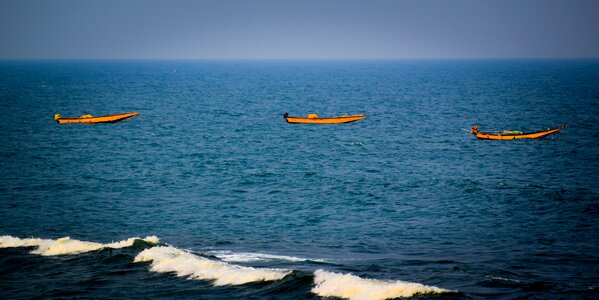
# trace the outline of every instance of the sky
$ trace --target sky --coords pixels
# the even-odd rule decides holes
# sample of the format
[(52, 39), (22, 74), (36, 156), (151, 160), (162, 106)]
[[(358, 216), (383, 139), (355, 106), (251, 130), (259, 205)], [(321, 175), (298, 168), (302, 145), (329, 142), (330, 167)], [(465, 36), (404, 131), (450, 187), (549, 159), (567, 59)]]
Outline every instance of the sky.
[(599, 0), (366, 0), (362, 1), (346, 0), (244, 0), (163, 0), (0, 0), (0, 59), (370, 59), (537, 58), (599, 58)]

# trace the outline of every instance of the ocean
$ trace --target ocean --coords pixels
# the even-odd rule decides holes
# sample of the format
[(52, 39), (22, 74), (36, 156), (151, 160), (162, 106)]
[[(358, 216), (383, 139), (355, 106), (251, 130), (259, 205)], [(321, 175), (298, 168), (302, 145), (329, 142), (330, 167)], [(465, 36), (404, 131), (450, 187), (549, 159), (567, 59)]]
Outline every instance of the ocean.
[[(0, 299), (68, 298), (289, 299), (379, 299), (409, 297), (421, 299), (538, 298), (599, 299), (599, 60), (441, 60), (385, 61), (352, 60), (238, 61), (0, 61)], [(568, 123), (568, 128), (540, 140), (489, 141), (477, 139), (467, 131), (475, 124), (483, 131), (544, 129)], [(341, 125), (294, 125), (285, 123), (284, 112), (292, 116), (366, 114), (365, 120)], [(139, 110), (140, 115), (114, 124), (56, 124), (54, 113), (67, 117), (114, 114)]]

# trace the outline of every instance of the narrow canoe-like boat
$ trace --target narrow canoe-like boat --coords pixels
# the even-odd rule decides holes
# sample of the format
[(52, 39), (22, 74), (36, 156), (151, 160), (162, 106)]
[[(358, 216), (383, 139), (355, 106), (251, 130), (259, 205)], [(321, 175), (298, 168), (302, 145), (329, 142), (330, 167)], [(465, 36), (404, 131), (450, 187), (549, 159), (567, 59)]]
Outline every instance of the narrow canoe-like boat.
[(365, 118), (365, 114), (351, 115), (346, 115), (334, 117), (326, 118), (322, 118), (315, 114), (309, 114), (308, 117), (296, 117), (290, 116), (286, 113), (283, 115), (287, 123), (298, 124), (333, 124), (348, 123), (357, 121)]
[(135, 116), (141, 114), (138, 112), (130, 112), (132, 113), (127, 113), (111, 115), (94, 117), (91, 115), (83, 115), (78, 118), (63, 118), (60, 114), (56, 114), (54, 118), (59, 124), (70, 123), (113, 123)]
[(557, 127), (533, 132), (526, 132), (526, 133), (518, 131), (489, 132), (482, 132), (478, 131), (478, 126), (473, 126), (470, 133), (475, 135), (479, 139), (502, 140), (525, 139), (537, 139), (546, 137), (546, 136), (566, 128), (566, 123)]

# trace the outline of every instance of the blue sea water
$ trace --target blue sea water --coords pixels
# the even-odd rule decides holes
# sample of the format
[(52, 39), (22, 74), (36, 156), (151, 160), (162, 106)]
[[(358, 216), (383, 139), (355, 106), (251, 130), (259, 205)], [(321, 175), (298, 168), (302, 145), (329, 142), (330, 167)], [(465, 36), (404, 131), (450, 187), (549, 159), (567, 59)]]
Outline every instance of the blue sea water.
[[(67, 298), (318, 299), (325, 296), (348, 297), (350, 288), (363, 289), (362, 299), (401, 296), (387, 289), (384, 297), (376, 293), (390, 284), (418, 283), (447, 290), (441, 293), (405, 294), (416, 298), (599, 298), (599, 60), (425, 60), (415, 61), (0, 61), (0, 294), (2, 299)], [(467, 133), (475, 123), (483, 130), (538, 130), (568, 123), (567, 129), (541, 140), (482, 141)], [(340, 125), (290, 125), (281, 116), (286, 112), (293, 116), (317, 113), (321, 116), (364, 113), (366, 120)], [(102, 115), (139, 110), (140, 115), (115, 124), (56, 124), (52, 116)], [(159, 245), (140, 240), (125, 247), (101, 247), (92, 251), (77, 251), (77, 242), (61, 244), (60, 238), (104, 244), (153, 234), (160, 239)], [(35, 245), (7, 246), (7, 235), (20, 239), (39, 238), (62, 245), (63, 255), (40, 255)], [(250, 280), (243, 284), (216, 284), (220, 281), (274, 269), (286, 271), (278, 280)], [(193, 257), (179, 264), (174, 259), (181, 249)], [(151, 260), (140, 261), (141, 253), (157, 255)], [(323, 280), (326, 284), (320, 291), (315, 288)], [(217, 264), (210, 268), (199, 262)], [(343, 274), (346, 282), (334, 278)]]

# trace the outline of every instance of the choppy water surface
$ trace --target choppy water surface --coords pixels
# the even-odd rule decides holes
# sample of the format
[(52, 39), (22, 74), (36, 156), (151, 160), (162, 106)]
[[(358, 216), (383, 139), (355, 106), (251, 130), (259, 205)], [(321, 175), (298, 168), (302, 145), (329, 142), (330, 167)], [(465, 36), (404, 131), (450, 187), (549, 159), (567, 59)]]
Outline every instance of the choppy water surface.
[[(599, 149), (599, 61), (335, 61), (109, 62), (57, 61), (53, 62), (0, 62), (0, 297), (13, 299), (34, 297), (268, 299), (336, 297), (356, 299), (380, 299), (397, 297), (474, 298), (485, 297), (599, 298)], [(539, 130), (564, 123), (570, 127), (543, 140), (481, 141), (465, 132), (476, 123), (483, 130)], [(281, 114), (295, 115), (317, 113), (322, 116), (364, 113), (368, 119), (342, 126), (286, 125)], [(116, 124), (58, 125), (52, 119), (55, 112), (67, 116), (112, 114), (140, 110), (141, 115)]]

